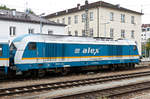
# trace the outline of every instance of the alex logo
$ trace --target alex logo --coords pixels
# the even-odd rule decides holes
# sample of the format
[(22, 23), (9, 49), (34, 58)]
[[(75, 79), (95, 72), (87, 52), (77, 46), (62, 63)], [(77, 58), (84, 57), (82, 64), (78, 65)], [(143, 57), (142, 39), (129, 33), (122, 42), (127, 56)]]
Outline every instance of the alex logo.
[(99, 49), (92, 48), (88, 47), (89, 48), (84, 48), (81, 50), (80, 48), (76, 48), (75, 51), (75, 53), (81, 53), (86, 54), (90, 54), (97, 55), (95, 54), (99, 53)]

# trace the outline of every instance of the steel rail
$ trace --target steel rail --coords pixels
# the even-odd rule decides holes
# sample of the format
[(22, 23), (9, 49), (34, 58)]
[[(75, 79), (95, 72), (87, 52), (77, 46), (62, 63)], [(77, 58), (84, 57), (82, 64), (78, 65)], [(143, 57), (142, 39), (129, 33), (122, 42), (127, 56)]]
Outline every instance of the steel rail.
[(24, 93), (38, 91), (36, 92), (44, 90), (49, 90), (61, 88), (66, 88), (70, 87), (69, 88), (81, 86), (81, 85), (84, 86), (88, 84), (88, 85), (95, 84), (99, 84), (105, 82), (119, 80), (132, 78), (146, 76), (150, 75), (150, 71), (147, 72), (133, 73), (127, 74), (123, 74), (111, 76), (100, 77), (92, 78), (77, 80), (68, 81), (60, 82), (51, 83), (41, 84), (35, 85), (23, 86), (19, 87), (5, 88), (1, 88), (0, 91), (0, 96), (6, 96), (15, 94), (19, 94)]

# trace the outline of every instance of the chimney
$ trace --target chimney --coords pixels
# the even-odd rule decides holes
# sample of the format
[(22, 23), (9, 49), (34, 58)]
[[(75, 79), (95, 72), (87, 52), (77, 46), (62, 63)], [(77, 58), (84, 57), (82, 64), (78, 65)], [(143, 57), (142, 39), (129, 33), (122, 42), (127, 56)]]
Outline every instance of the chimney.
[(78, 2), (77, 7), (80, 11), (81, 7), (81, 6)]
[(88, 0), (86, 0), (85, 3), (85, 5), (88, 5)]
[(115, 5), (119, 8), (120, 8), (120, 4)]

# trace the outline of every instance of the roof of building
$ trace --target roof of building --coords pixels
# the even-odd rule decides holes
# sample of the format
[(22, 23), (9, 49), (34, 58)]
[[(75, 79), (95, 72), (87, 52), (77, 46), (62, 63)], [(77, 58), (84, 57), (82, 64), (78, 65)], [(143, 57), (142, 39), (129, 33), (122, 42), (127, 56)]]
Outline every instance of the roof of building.
[[(99, 6), (109, 8), (117, 10), (124, 11), (128, 12), (142, 15), (144, 13), (142, 13), (125, 8), (119, 6), (121, 5), (114, 5), (103, 1), (99, 1), (97, 2), (91, 3), (86, 6), (86, 5), (84, 5), (80, 6), (80, 4), (78, 4), (78, 6), (74, 8), (69, 9), (62, 11), (50, 14), (44, 17), (47, 18), (53, 18), (54, 17), (63, 15), (73, 13), (80, 11), (86, 10), (84, 9), (87, 7), (89, 9), (99, 7), (101, 7)], [(81, 7), (79, 8), (78, 9), (79, 6)]]
[(23, 22), (33, 23), (40, 24), (40, 20), (42, 23), (43, 24), (50, 25), (63, 26), (67, 26), (65, 24), (55, 23), (57, 22), (50, 21), (44, 18), (41, 18), (38, 16), (37, 15), (28, 13), (28, 14), (24, 12), (20, 12), (13, 10), (0, 10), (0, 20), (6, 20), (10, 21)]
[(147, 28), (145, 27), (150, 27), (150, 24), (142, 24), (142, 27)]

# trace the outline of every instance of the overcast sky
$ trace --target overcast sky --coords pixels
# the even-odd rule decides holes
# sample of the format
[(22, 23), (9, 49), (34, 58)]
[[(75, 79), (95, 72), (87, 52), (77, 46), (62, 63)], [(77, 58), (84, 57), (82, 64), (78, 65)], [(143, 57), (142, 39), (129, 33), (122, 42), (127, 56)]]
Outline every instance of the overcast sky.
[[(5, 5), (10, 8), (14, 8), (18, 10), (16, 11), (24, 11), (25, 8), (30, 8), (37, 14), (45, 13), (48, 14), (63, 10), (65, 10), (71, 8), (76, 7), (76, 6), (79, 2), (82, 6), (84, 4), (85, 0), (0, 0), (0, 5)], [(120, 4), (120, 6), (131, 9), (132, 10), (138, 11), (140, 12), (141, 10), (141, 8), (144, 14), (142, 17), (142, 23), (150, 23), (150, 0), (103, 0), (103, 1), (114, 4)], [(93, 2), (100, 1), (98, 0), (88, 0), (90, 4), (91, 3)]]

